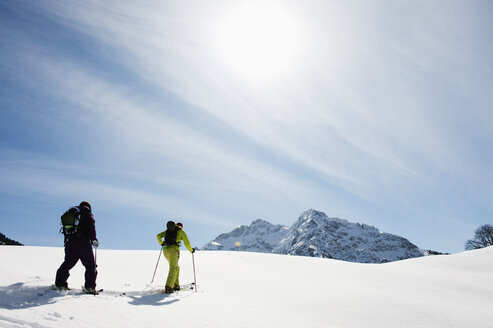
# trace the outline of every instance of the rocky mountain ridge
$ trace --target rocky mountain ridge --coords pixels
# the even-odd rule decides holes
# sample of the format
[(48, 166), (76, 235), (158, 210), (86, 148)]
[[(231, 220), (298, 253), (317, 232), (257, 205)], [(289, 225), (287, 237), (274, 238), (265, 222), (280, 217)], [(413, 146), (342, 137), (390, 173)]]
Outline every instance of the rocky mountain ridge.
[(311, 209), (301, 214), (297, 220), (290, 228), (280, 225), (275, 225), (263, 220), (256, 220), (249, 226), (242, 225), (228, 233), (222, 234), (212, 241), (202, 247), (203, 250), (235, 250), (331, 258), (346, 261), (364, 263), (382, 263), (423, 256), (425, 252), (404, 238), (399, 236), (383, 232), (374, 227), (365, 224), (353, 223), (343, 219), (335, 218), (329, 218), (325, 213)]
[(252, 222), (251, 226), (242, 225), (228, 233), (224, 233), (220, 235), (212, 241), (202, 247), (201, 250), (234, 250), (258, 252), (270, 253), (287, 235), (289, 228), (282, 225), (275, 225), (260, 219)]

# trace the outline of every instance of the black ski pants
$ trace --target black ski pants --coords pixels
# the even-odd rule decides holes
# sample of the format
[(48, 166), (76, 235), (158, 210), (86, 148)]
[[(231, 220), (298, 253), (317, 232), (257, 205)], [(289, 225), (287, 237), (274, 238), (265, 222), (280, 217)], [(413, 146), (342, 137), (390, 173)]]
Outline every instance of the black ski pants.
[(68, 287), (67, 280), (70, 275), (69, 271), (73, 268), (80, 259), (85, 268), (85, 288), (96, 288), (96, 278), (97, 274), (96, 270), (96, 266), (91, 244), (90, 244), (88, 239), (84, 238), (76, 238), (78, 239), (69, 240), (65, 246), (65, 259), (57, 271), (56, 276), (55, 285), (58, 287)]

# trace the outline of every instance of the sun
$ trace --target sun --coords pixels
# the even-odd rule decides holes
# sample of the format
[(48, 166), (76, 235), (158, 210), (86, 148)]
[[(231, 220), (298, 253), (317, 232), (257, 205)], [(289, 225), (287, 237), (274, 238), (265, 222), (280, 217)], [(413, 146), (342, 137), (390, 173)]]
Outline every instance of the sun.
[(289, 72), (295, 64), (301, 46), (300, 37), (300, 29), (295, 18), (283, 7), (270, 2), (259, 2), (253, 1), (229, 9), (219, 21), (217, 25), (215, 41), (219, 59), (232, 71), (243, 78), (253, 80), (269, 79)]

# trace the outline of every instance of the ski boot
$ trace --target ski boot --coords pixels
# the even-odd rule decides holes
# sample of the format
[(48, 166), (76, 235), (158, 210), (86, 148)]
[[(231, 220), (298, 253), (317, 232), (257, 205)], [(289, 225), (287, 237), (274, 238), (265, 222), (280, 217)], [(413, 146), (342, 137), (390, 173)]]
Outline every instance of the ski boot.
[(93, 288), (90, 288), (82, 287), (82, 291), (87, 294), (98, 295), (99, 295), (99, 292)]

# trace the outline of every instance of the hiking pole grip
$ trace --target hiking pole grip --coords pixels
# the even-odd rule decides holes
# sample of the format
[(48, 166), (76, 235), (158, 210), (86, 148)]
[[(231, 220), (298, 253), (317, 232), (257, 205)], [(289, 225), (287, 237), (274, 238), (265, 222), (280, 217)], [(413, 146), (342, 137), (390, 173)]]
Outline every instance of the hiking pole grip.
[(163, 248), (165, 246), (162, 246), (160, 250), (158, 258), (154, 272), (151, 282), (151, 284), (152, 284), (155, 277), (155, 276), (159, 262)]
[(196, 274), (195, 269), (194, 253), (193, 251), (192, 256), (193, 267), (194, 277), (194, 283), (195, 291), (197, 292)]

